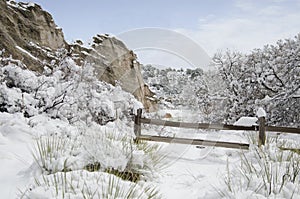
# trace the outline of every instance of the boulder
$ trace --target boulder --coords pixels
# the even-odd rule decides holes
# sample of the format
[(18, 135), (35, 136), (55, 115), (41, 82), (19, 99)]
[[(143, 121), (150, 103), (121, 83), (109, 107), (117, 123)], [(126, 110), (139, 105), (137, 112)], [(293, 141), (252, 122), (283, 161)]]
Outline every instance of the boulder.
[(97, 74), (100, 79), (114, 85), (119, 84), (124, 90), (133, 94), (137, 99), (143, 103), (146, 110), (150, 111), (155, 109), (153, 98), (154, 94), (144, 82), (141, 72), (141, 64), (137, 61), (137, 57), (132, 50), (128, 49), (123, 42), (114, 37), (111, 37), (107, 35), (98, 35), (94, 37), (94, 42), (92, 45), (92, 56), (87, 57), (88, 62), (92, 62), (95, 60), (94, 57), (102, 57), (101, 61), (96, 61), (95, 64), (97, 70)]

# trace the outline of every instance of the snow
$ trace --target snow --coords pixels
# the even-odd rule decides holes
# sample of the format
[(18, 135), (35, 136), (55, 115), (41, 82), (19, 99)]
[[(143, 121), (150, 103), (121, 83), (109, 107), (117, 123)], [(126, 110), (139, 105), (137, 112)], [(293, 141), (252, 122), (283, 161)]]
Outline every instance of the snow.
[[(25, 118), (20, 114), (0, 113), (0, 155), (2, 160), (0, 167), (0, 189), (3, 198), (14, 198), (18, 192), (17, 189), (25, 190), (27, 196), (32, 199), (39, 198), (52, 198), (56, 193), (54, 178), (60, 179), (66, 174), (59, 172), (52, 174), (46, 176), (47, 181), (38, 173), (34, 172), (37, 168), (33, 163), (32, 152), (32, 146), (34, 146), (34, 137), (41, 135), (48, 135), (52, 132), (59, 134), (72, 134), (76, 135), (76, 129), (64, 122), (56, 119), (51, 119), (44, 115), (39, 115), (29, 119)], [(197, 148), (196, 146), (176, 144), (161, 144), (166, 155), (166, 168), (162, 170), (157, 170), (157, 178), (152, 182), (158, 187), (163, 198), (172, 198), (176, 199), (185, 198), (221, 198), (217, 190), (223, 191), (222, 179), (226, 176), (228, 163), (233, 170), (235, 166), (240, 164), (240, 150), (209, 147), (205, 147)], [(76, 161), (72, 161), (77, 164), (73, 172), (67, 172), (65, 177), (71, 181), (68, 190), (72, 190), (71, 186), (75, 187), (75, 191), (67, 191), (64, 193), (67, 197), (74, 198), (81, 198), (81, 191), (80, 187), (86, 187), (92, 192), (96, 191), (99, 196), (107, 194), (102, 190), (108, 190), (109, 179), (119, 180), (119, 185), (126, 190), (133, 186), (137, 186), (138, 198), (148, 198), (141, 191), (146, 184), (141, 184), (135, 185), (129, 182), (121, 181), (115, 177), (104, 172), (88, 172), (84, 170), (76, 170), (80, 163), (77, 159)], [(108, 140), (101, 142), (98, 138), (99, 135), (91, 133), (92, 139), (84, 139), (88, 146), (93, 146), (97, 143), (103, 143), (97, 148), (90, 147), (87, 154), (93, 154), (94, 157), (101, 156), (98, 160), (105, 159), (106, 165), (122, 166), (125, 157), (122, 157), (122, 152), (117, 152), (118, 147), (108, 148), (106, 152), (102, 155), (97, 153), (101, 152), (105, 142), (109, 146), (114, 142), (118, 143), (117, 139), (109, 144)], [(134, 163), (143, 166), (145, 157), (143, 151), (134, 151)], [(253, 196), (253, 192), (248, 190), (244, 192), (242, 191), (236, 193), (232, 198), (245, 198)], [(87, 131), (93, 129), (99, 131), (110, 128), (120, 124), (109, 123), (101, 129), (97, 126), (88, 127)], [(37, 176), (37, 180), (42, 184), (38, 186), (33, 183), (33, 176)], [(234, 140), (234, 132), (226, 132), (229, 139)], [(63, 166), (52, 162), (53, 168), (58, 168)], [(65, 158), (59, 158), (57, 163), (63, 163)], [(188, 132), (182, 131), (182, 135), (188, 136)], [(63, 189), (59, 188), (59, 195), (63, 193)], [(259, 194), (255, 194), (259, 198), (266, 198)], [(71, 156), (67, 155), (69, 161), (72, 162)], [(191, 133), (198, 134), (198, 130)], [(74, 150), (73, 154), (79, 153)], [(272, 153), (277, 153), (272, 149)], [(101, 186), (101, 190), (96, 188)], [(50, 186), (45, 184), (50, 183)]]
[[(37, 74), (11, 62), (0, 67), (0, 111), (0, 188), (1, 198), (21, 198), (21, 194), (26, 198), (36, 199), (43, 198), (92, 198), (91, 193), (97, 198), (149, 198), (151, 194), (149, 190), (153, 189), (157, 190), (162, 194), (162, 198), (194, 198), (291, 198), (293, 193), (289, 190), (295, 190), (294, 198), (300, 198), (299, 177), (296, 175), (296, 182), (288, 181), (284, 184), (281, 180), (285, 174), (291, 175), (297, 172), (294, 162), (300, 161), (297, 154), (281, 150), (277, 147), (287, 143), (291, 146), (299, 146), (300, 139), (295, 135), (284, 134), (280, 135), (274, 134), (268, 132), (269, 142), (266, 146), (259, 148), (250, 140), (257, 140), (257, 132), (200, 130), (146, 125), (142, 127), (142, 134), (161, 136), (219, 141), (226, 141), (251, 144), (249, 150), (226, 149), (214, 147), (194, 146), (186, 144), (162, 143), (156, 144), (150, 142), (146, 145), (133, 143), (133, 122), (130, 114), (143, 106), (130, 93), (126, 93), (118, 86), (114, 87), (98, 80), (91, 65), (77, 66), (72, 59), (66, 58), (56, 67), (46, 74)], [(144, 116), (152, 118), (163, 118), (168, 112), (171, 116), (168, 120), (173, 121), (196, 122), (202, 119), (203, 115), (199, 115), (198, 111), (187, 109), (176, 109), (172, 108), (152, 113), (144, 113)], [(143, 174), (137, 183), (122, 179), (108, 172), (110, 168), (125, 172), (127, 168)], [(251, 126), (256, 125), (257, 117), (242, 117), (234, 124), (241, 126)], [(276, 175), (271, 183), (275, 191), (261, 188), (266, 179), (265, 174), (274, 171)], [(87, 169), (88, 165), (97, 163), (101, 167), (95, 171)], [(258, 116), (265, 115), (264, 109), (258, 109)], [(246, 164), (248, 160), (252, 164)]]
[[(66, 122), (40, 115), (29, 119), (24, 118), (22, 114), (18, 114), (0, 113), (0, 155), (1, 159), (0, 172), (1, 179), (0, 182), (0, 190), (3, 198), (14, 198), (18, 192), (17, 189), (26, 190), (26, 194), (28, 198), (39, 198), (42, 196), (45, 198), (52, 198), (55, 194), (54, 190), (55, 184), (48, 187), (47, 184), (38, 186), (33, 183), (34, 178), (38, 177), (41, 182), (43, 178), (37, 170), (38, 166), (35, 162), (32, 153), (37, 153), (35, 147), (35, 140), (40, 136), (43, 140), (48, 141), (49, 136), (54, 138), (54, 134), (59, 135), (68, 134), (69, 138), (60, 137), (59, 143), (64, 143), (63, 148), (57, 150), (56, 155), (46, 161), (44, 165), (48, 171), (61, 170), (66, 166), (66, 162), (74, 172), (67, 173), (67, 176), (72, 176), (72, 186), (83, 187), (87, 184), (90, 186), (95, 184), (95, 179), (99, 183), (104, 181), (99, 178), (106, 180), (113, 178), (117, 178), (103, 172), (90, 174), (85, 171), (76, 171), (89, 161), (89, 155), (95, 160), (99, 161), (102, 167), (111, 168), (116, 168), (124, 170), (128, 162), (128, 154), (124, 147), (126, 147), (121, 139), (124, 140), (123, 136), (118, 136), (114, 134), (108, 135), (108, 133), (98, 134), (94, 130), (105, 132), (116, 132), (116, 128), (117, 124), (110, 124), (102, 127), (98, 126), (84, 127), (86, 132), (85, 136), (79, 136), (79, 130), (70, 125)], [(145, 163), (145, 156), (143, 151), (135, 150), (133, 153), (133, 163), (142, 168)], [(127, 187), (133, 187), (134, 183), (120, 181), (120, 185)], [(143, 194), (141, 189), (139, 194), (141, 198), (148, 198)], [(32, 191), (28, 191), (28, 182), (33, 182), (30, 186)], [(50, 178), (54, 175), (63, 175), (58, 173), (55, 173), (46, 178)], [(77, 181), (73, 178), (84, 179)], [(70, 193), (70, 197), (76, 197)], [(122, 127), (123, 131), (126, 128)], [(81, 177), (86, 175), (86, 178)], [(77, 192), (81, 193), (79, 189)], [(107, 185), (99, 184), (102, 186)]]
[[(171, 144), (173, 145), (167, 149), (171, 152), (175, 147), (185, 151), (182, 153), (173, 153), (168, 155), (169, 164), (159, 182), (161, 189), (161, 191), (166, 198), (172, 198), (176, 199), (185, 198), (189, 198), (193, 199), (200, 198), (206, 198), (215, 191), (215, 187), (219, 187), (221, 185), (218, 181), (223, 176), (226, 171), (227, 158), (230, 162), (234, 162), (238, 160), (238, 151), (229, 149), (218, 148), (210, 149), (205, 148), (199, 149), (194, 146)], [(215, 194), (214, 198), (219, 198), (219, 196)]]
[(22, 2), (18, 2), (18, 3), (13, 0), (9, 0), (8, 2), (7, 0), (7, 4), (12, 7), (14, 7), (18, 9), (25, 10), (23, 11), (28, 11), (27, 9), (31, 7), (35, 7), (35, 3), (31, 2), (27, 3)]
[(256, 114), (259, 118), (262, 117), (266, 117), (266, 113), (264, 109), (261, 107), (259, 108), (258, 109)]
[(236, 126), (242, 126), (249, 127), (257, 125), (257, 123), (256, 123), (258, 119), (255, 117), (241, 117), (241, 118), (233, 124)]
[(28, 7), (34, 7), (35, 5), (35, 3), (31, 2), (29, 2), (27, 6)]
[(17, 192), (16, 188), (21, 187), (28, 183), (28, 179), (21, 173), (30, 166), (31, 162), (30, 163), (31, 158), (30, 145), (32, 145), (33, 141), (30, 135), (31, 130), (24, 122), (24, 118), (20, 114), (16, 114), (0, 113), (0, 155), (1, 159), (0, 170), (0, 174), (1, 178), (0, 183), (0, 190), (2, 198), (15, 198)]
[(25, 11), (27, 11), (26, 8), (25, 8), (19, 4), (18, 4), (13, 0), (9, 1), (7, 1), (7, 3), (10, 7), (8, 8), (13, 7), (19, 9), (21, 9)]
[(17, 49), (26, 54), (33, 59), (37, 61), (40, 60), (38, 58), (34, 56), (30, 53), (24, 49), (18, 46), (16, 46)]
[[(55, 195), (60, 196), (64, 194), (64, 198), (95, 198), (123, 198), (146, 199), (148, 198), (147, 194), (143, 193), (143, 185), (137, 185), (131, 182), (127, 181), (123, 181), (114, 176), (108, 174), (103, 172), (74, 171), (70, 172), (64, 173), (59, 173), (47, 176), (46, 179), (37, 179), (42, 185), (48, 183), (51, 185), (46, 188), (42, 186), (38, 187), (31, 187), (32, 191), (28, 191), (27, 197), (33, 199), (47, 198), (51, 198)], [(64, 184), (64, 180), (71, 182), (70, 184), (66, 184), (64, 188), (60, 188), (57, 190), (56, 183), (52, 180), (56, 178), (59, 183), (60, 181)], [(122, 191), (119, 194), (118, 191)], [(114, 197), (115, 194), (118, 197)], [(56, 190), (58, 193), (56, 194)]]
[[(134, 136), (132, 123), (128, 121), (129, 113), (137, 109), (142, 108), (142, 104), (135, 99), (130, 93), (125, 92), (119, 87), (114, 87), (96, 79), (93, 72), (93, 68), (89, 65), (81, 67), (77, 66), (72, 59), (67, 58), (61, 62), (61, 68), (57, 67), (47, 75), (41, 75), (25, 69), (22, 64), (18, 65), (8, 63), (0, 68), (0, 91), (1, 95), (0, 100), (1, 107), (0, 118), (0, 148), (1, 164), (0, 173), (1, 177), (0, 184), (0, 190), (4, 198), (15, 198), (17, 194), (23, 193), (28, 198), (54, 198), (58, 191), (53, 192), (53, 188), (57, 185), (52, 185), (47, 182), (35, 183), (37, 179), (56, 178), (60, 171), (71, 170), (70, 176), (85, 175), (86, 171), (82, 169), (88, 165), (98, 163), (102, 169), (95, 175), (87, 175), (90, 180), (76, 182), (79, 186), (95, 190), (94, 180), (99, 181), (100, 176), (116, 181), (114, 175), (106, 173), (106, 169), (114, 168), (122, 172), (129, 167), (140, 172), (149, 171), (144, 176), (152, 177), (151, 171), (154, 167), (152, 160), (158, 154), (144, 153), (146, 149), (133, 143)], [(137, 195), (143, 198), (147, 198), (147, 186), (134, 184), (118, 179), (118, 183), (130, 192), (134, 188)], [(103, 195), (103, 189), (96, 194)], [(110, 184), (104, 184), (104, 190)], [(66, 65), (70, 67), (70, 71), (66, 69)], [(76, 171), (81, 171), (79, 175)]]

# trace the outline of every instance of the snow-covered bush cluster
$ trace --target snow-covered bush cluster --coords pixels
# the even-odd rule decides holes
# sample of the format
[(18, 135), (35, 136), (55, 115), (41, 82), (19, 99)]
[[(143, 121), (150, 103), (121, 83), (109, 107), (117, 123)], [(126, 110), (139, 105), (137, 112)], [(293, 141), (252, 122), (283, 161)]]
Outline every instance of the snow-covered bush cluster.
[(207, 94), (208, 89), (203, 79), (203, 72), (201, 69), (191, 70), (177, 70), (169, 68), (160, 70), (150, 65), (145, 65), (147, 66), (143, 66), (143, 74), (144, 80), (148, 83), (150, 87), (156, 94), (158, 98), (162, 98), (166, 100), (171, 102), (175, 106), (184, 104), (188, 106), (189, 105), (198, 105), (200, 98), (198, 97)]
[(124, 118), (142, 105), (130, 94), (123, 91), (120, 87), (116, 87), (98, 80), (91, 65), (86, 64), (82, 67), (76, 65), (71, 58), (66, 57), (59, 65), (51, 70), (46, 68), (44, 74), (40, 75), (24, 68), (21, 63), (17, 64), (11, 62), (5, 58), (1, 58), (2, 65), (0, 72), (0, 82), (1, 80), (0, 91), (1, 95), (0, 102), (0, 111), (9, 113), (22, 112), (27, 117), (31, 117), (38, 114), (45, 113), (53, 118), (65, 119), (72, 123), (80, 120), (89, 123), (93, 121), (100, 124), (106, 124), (107, 122), (116, 120), (116, 118)]
[(31, 186), (31, 191), (26, 192), (20, 197), (33, 199), (50, 198), (55, 198), (59, 199), (68, 198), (80, 199), (85, 198), (121, 198), (127, 198), (144, 199), (155, 198), (159, 196), (158, 192), (154, 189), (148, 185), (144, 184), (138, 184), (128, 181), (124, 181), (117, 177), (107, 173), (99, 172), (91, 172), (80, 170), (82, 171), (60, 172), (46, 176), (36, 179), (36, 184)]
[(255, 108), (262, 105), (266, 110), (268, 114), (268, 122), (273, 125), (292, 126), (299, 126), (300, 116), (299, 112), (300, 106), (300, 34), (293, 39), (279, 40), (276, 45), (268, 45), (261, 49), (254, 49), (251, 54), (246, 55), (236, 52), (232, 52), (228, 51), (222, 54), (221, 53), (214, 55), (214, 61), (219, 69), (227, 88), (229, 101), (227, 109), (227, 121), (234, 121), (242, 116), (253, 116), (256, 112)]
[(224, 97), (222, 79), (213, 71), (204, 72), (201, 68), (189, 69), (181, 69), (177, 70), (169, 68), (163, 69), (159, 69), (151, 65), (145, 65), (142, 72), (145, 82), (149, 85), (151, 90), (155, 93), (161, 104), (174, 109), (186, 108), (190, 110), (198, 111), (202, 116), (198, 121), (212, 122), (223, 121), (223, 117)]
[[(143, 105), (135, 99), (131, 94), (124, 91), (118, 86), (114, 86), (98, 80), (92, 65), (79, 66), (69, 57), (62, 58), (60, 62), (50, 68), (45, 66), (43, 74), (39, 74), (33, 71), (27, 70), (25, 65), (18, 61), (11, 58), (0, 57), (0, 135), (14, 135), (21, 138), (23, 130), (32, 137), (32, 160), (31, 165), (26, 172), (32, 180), (27, 187), (21, 191), (20, 198), (40, 198), (41, 194), (46, 198), (64, 198), (69, 197), (86, 198), (92, 198), (91, 194), (98, 196), (120, 197), (149, 198), (152, 194), (157, 195), (156, 191), (149, 186), (143, 185), (143, 179), (151, 179), (159, 165), (158, 159), (163, 155), (158, 152), (158, 147), (144, 143), (135, 143), (133, 129), (132, 114)], [(121, 178), (124, 172), (127, 176), (126, 180), (137, 181), (138, 184), (126, 182)], [(130, 175), (136, 175), (135, 179), (129, 179)], [(93, 170), (97, 174), (90, 174)], [(86, 178), (81, 180), (83, 174)], [(100, 188), (95, 186), (101, 184)]]
[(217, 191), (216, 195), (222, 198), (300, 198), (300, 155), (291, 149), (278, 146), (278, 140), (268, 139), (266, 146), (260, 148), (255, 145), (253, 145), (249, 152), (242, 152), (240, 166), (228, 166), (227, 174), (224, 180), (224, 186)]
[(224, 120), (229, 123), (232, 123), (243, 116), (255, 116), (257, 107), (264, 107), (268, 114), (267, 123), (279, 126), (299, 126), (300, 116), (299, 112), (300, 106), (300, 34), (293, 39), (282, 40), (278, 41), (276, 45), (268, 45), (261, 49), (255, 49), (251, 53), (246, 55), (241, 53), (228, 51), (224, 53), (216, 53), (213, 59), (215, 65), (218, 71), (203, 71), (200, 69), (195, 69), (177, 70), (169, 68), (160, 70), (150, 65), (143, 66), (143, 75), (146, 81), (159, 98), (169, 101), (177, 107), (184, 106), (197, 110), (205, 116), (207, 121), (212, 122)]

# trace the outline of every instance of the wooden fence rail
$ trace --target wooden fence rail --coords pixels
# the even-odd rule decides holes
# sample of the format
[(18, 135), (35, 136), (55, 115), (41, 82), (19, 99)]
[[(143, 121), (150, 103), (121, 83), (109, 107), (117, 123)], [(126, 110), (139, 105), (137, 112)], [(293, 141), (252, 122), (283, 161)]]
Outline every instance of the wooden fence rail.
[(300, 129), (298, 128), (267, 126), (265, 124), (265, 117), (259, 117), (259, 126), (249, 126), (251, 127), (222, 124), (197, 123), (177, 122), (156, 119), (142, 118), (142, 109), (138, 109), (134, 119), (135, 123), (134, 127), (134, 131), (137, 140), (144, 140), (160, 142), (176, 143), (196, 145), (211, 146), (223, 147), (228, 148), (233, 148), (248, 149), (250, 144), (244, 143), (225, 142), (206, 140), (196, 139), (178, 138), (158, 136), (154, 136), (144, 135), (141, 134), (141, 124), (157, 125), (181, 128), (201, 129), (224, 130), (231, 130), (254, 131), (259, 131), (258, 141), (259, 145), (264, 145), (266, 136), (265, 133), (267, 131), (280, 132), (287, 133), (300, 134)]
[(170, 137), (156, 136), (142, 135), (137, 138), (139, 140), (151, 141), (160, 142), (172, 143), (187, 144), (193, 145), (212, 146), (227, 148), (242, 149), (247, 149), (249, 148), (249, 144), (245, 143), (224, 142), (220, 141), (215, 141), (199, 139), (194, 139)]
[(245, 127), (247, 126), (239, 126), (223, 124), (219, 124), (201, 123), (195, 123), (177, 122), (169, 121), (156, 119), (140, 118), (140, 122), (146, 124), (157, 125), (182, 128), (202, 129), (222, 130), (245, 130), (254, 131), (258, 130), (259, 127), (257, 126)]

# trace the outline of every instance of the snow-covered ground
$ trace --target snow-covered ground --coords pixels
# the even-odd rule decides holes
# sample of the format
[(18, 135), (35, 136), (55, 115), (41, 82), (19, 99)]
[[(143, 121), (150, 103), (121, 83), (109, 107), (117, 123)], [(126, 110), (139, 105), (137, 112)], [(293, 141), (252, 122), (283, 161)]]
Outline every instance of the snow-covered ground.
[[(202, 198), (209, 193), (215, 192), (215, 188), (219, 186), (219, 179), (223, 177), (226, 170), (227, 161), (232, 162), (239, 160), (238, 150), (218, 148), (198, 148), (194, 146), (178, 144), (161, 144), (166, 155), (166, 168), (157, 171), (158, 177), (154, 181), (164, 198), (180, 198), (184, 197), (193, 198)], [(35, 147), (35, 134), (39, 134), (38, 131), (49, 131), (55, 128), (55, 121), (48, 120), (46, 124), (41, 120), (37, 120), (40, 124), (35, 124), (34, 129), (28, 125), (29, 121), (20, 114), (16, 114), (0, 113), (0, 145), (1, 165), (0, 174), (1, 178), (0, 185), (0, 190), (3, 198), (15, 198), (19, 190), (23, 191), (28, 188), (29, 183), (32, 179), (34, 171), (30, 167), (34, 166), (34, 160), (33, 155)], [(41, 193), (41, 189), (30, 196), (39, 198)], [(60, 125), (60, 127), (56, 126), (57, 130), (62, 127), (68, 128), (68, 125)], [(47, 199), (47, 194), (43, 196)], [(193, 133), (189, 132), (190, 136)]]
[[(226, 149), (222, 148), (160, 143), (156, 144), (148, 142), (134, 143), (132, 114), (142, 105), (131, 94), (123, 91), (119, 86), (115, 87), (98, 80), (91, 65), (77, 66), (74, 61), (67, 57), (53, 69), (45, 68), (44, 74), (37, 74), (26, 69), (22, 62), (1, 57), (0, 78), (0, 188), (1, 198), (49, 199), (56, 198), (161, 198), (183, 198), (300, 198), (300, 164), (299, 151), (289, 149), (299, 147), (300, 137), (295, 135), (268, 133), (266, 146), (257, 148), (257, 132), (198, 130), (146, 125), (142, 129), (143, 134), (217, 141), (226, 141), (251, 144), (249, 150)], [(162, 110), (144, 115), (150, 118), (162, 118), (173, 121), (198, 122), (204, 118), (196, 111), (183, 108), (182, 110), (174, 109)], [(244, 118), (235, 124), (248, 126), (256, 123), (256, 117)]]
[(216, 189), (221, 186), (220, 181), (226, 172), (227, 161), (232, 162), (237, 161), (239, 157), (237, 150), (218, 148), (213, 149), (211, 148), (198, 148), (195, 146), (191, 146), (172, 144), (173, 152), (169, 155), (167, 159), (170, 163), (168, 167), (167, 167), (159, 181), (159, 186), (165, 198), (173, 198), (177, 199), (184, 198), (189, 198), (193, 199), (200, 198), (207, 198), (209, 194), (216, 193)]
[[(241, 162), (241, 155), (245, 154), (252, 158), (251, 154), (255, 148), (246, 151), (213, 147), (206, 147), (177, 144), (172, 144), (161, 143), (163, 154), (165, 154), (165, 167), (157, 170), (150, 184), (158, 189), (162, 195), (162, 198), (226, 198), (266, 198), (263, 194), (259, 195), (246, 189), (231, 195), (222, 196), (226, 186), (225, 181), (229, 171), (238, 172)], [(52, 198), (55, 193), (55, 183), (50, 179), (54, 179), (53, 174), (45, 175), (49, 178), (50, 186), (43, 185), (44, 181), (33, 157), (37, 136), (52, 131), (59, 133), (72, 130), (72, 126), (67, 125), (67, 123), (40, 117), (31, 120), (18, 113), (14, 114), (4, 113), (0, 113), (0, 154), (1, 158), (0, 173), (1, 177), (0, 184), (1, 198), (19, 198), (26, 190), (28, 198)], [(85, 186), (96, 192), (95, 183), (99, 186), (103, 186), (103, 182), (107, 182), (104, 189), (107, 189), (111, 175), (103, 172), (90, 172), (83, 170), (75, 170), (71, 172), (67, 172), (66, 179), (71, 179), (72, 185), (79, 187), (77, 191), (71, 192), (67, 192), (65, 197), (78, 198), (83, 198), (80, 194), (81, 188)], [(187, 130), (172, 128), (163, 130), (167, 135), (170, 131), (177, 133), (175, 136), (195, 138), (200, 137), (213, 140), (225, 140), (239, 142), (247, 142), (245, 132), (229, 131), (212, 131)], [(136, 194), (137, 198), (146, 198), (149, 196), (143, 194), (143, 186), (150, 185), (145, 182), (137, 185), (140, 192)], [(126, 181), (121, 181), (119, 186), (130, 187), (132, 186), (137, 187), (133, 183)], [(149, 132), (153, 134), (158, 129), (148, 127), (142, 133)], [(109, 129), (119, 125), (115, 123), (109, 123), (104, 128)], [(108, 160), (114, 161), (113, 153), (106, 152)], [(122, 164), (122, 158), (116, 157), (117, 163), (110, 163), (115, 165)], [(286, 139), (294, 139), (298, 137), (287, 135), (281, 135)], [(269, 197), (272, 198), (284, 198), (291, 195), (287, 195), (281, 194), (280, 197)], [(32, 182), (38, 179), (39, 186)], [(102, 195), (96, 195), (95, 198), (103, 198)], [(54, 175), (65, 175), (58, 172)], [(295, 194), (293, 198), (298, 198), (299, 195)], [(253, 131), (252, 136), (258, 136)], [(271, 134), (275, 139), (277, 134)], [(59, 186), (64, 186), (63, 181)], [(99, 183), (99, 179), (102, 179), (102, 183)], [(128, 127), (127, 131), (133, 130)], [(98, 148), (98, 150), (103, 150), (103, 148)], [(100, 157), (105, 159), (105, 155)], [(102, 189), (100, 194), (104, 194)], [(277, 151), (273, 151), (275, 155)], [(70, 161), (73, 157), (69, 157)]]
[(0, 156), (1, 160), (0, 169), (0, 174), (1, 178), (0, 185), (1, 198), (15, 198), (17, 192), (17, 188), (21, 188), (28, 183), (28, 178), (22, 174), (27, 170), (31, 164), (32, 158), (30, 150), (33, 143), (33, 138), (32, 140), (30, 129), (26, 128), (22, 123), (22, 118), (17, 114), (13, 115), (5, 114), (0, 114)]

